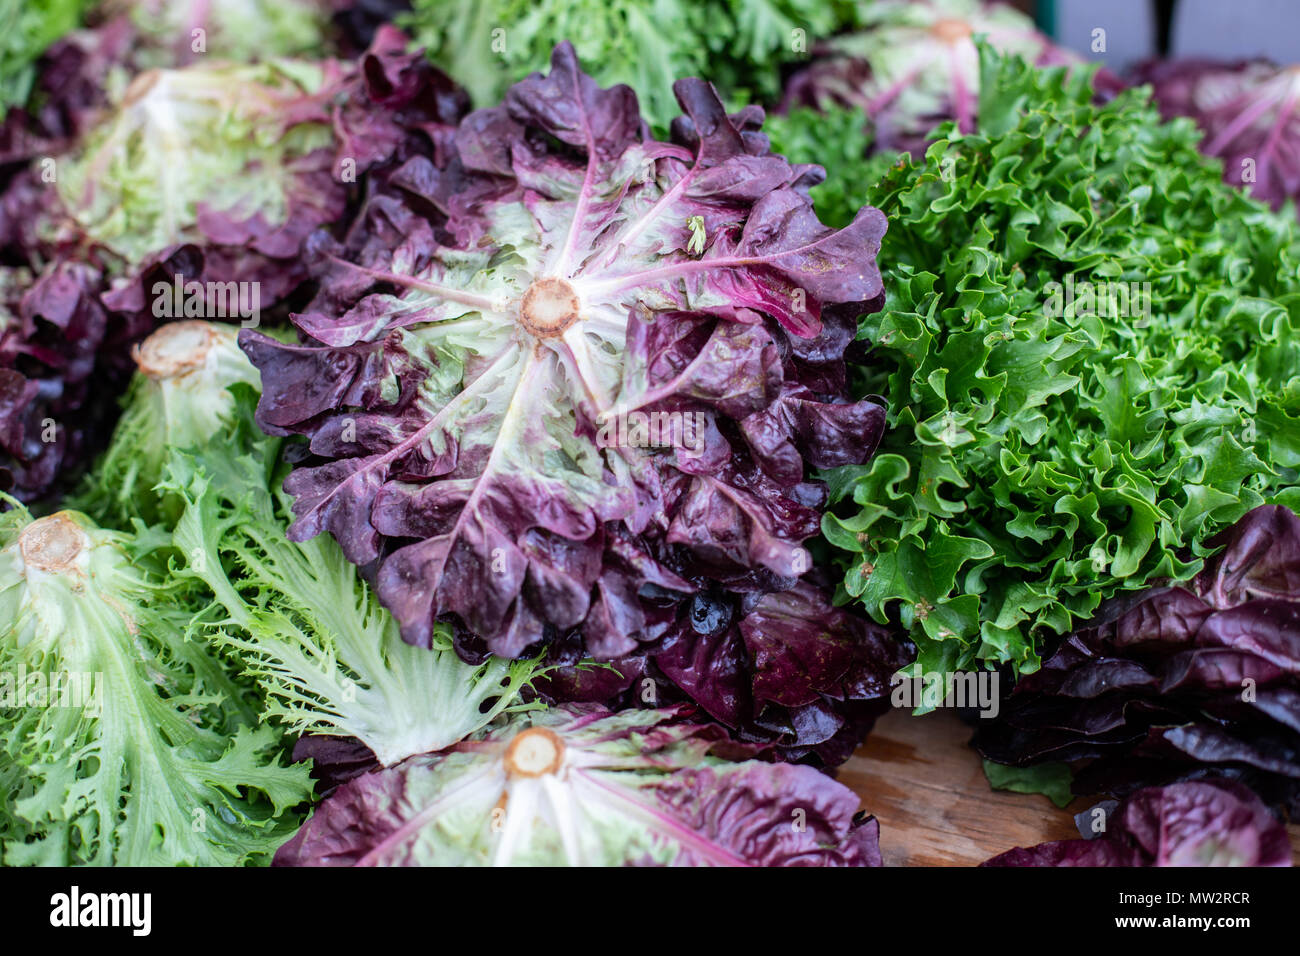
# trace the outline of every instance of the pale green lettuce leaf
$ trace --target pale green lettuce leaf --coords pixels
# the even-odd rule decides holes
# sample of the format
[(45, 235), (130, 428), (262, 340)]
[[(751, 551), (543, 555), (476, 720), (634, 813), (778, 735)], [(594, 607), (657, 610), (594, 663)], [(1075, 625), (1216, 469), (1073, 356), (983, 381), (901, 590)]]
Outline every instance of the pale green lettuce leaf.
[(0, 691), (12, 698), (0, 712), (6, 758), (24, 772), (11, 786), (12, 808), (24, 825), (4, 846), (7, 864), (232, 865), (264, 861), (292, 829), (288, 811), (311, 792), (306, 767), (281, 765), (277, 737), (269, 728), (255, 728), (244, 694), (209, 647), (184, 636), (184, 607), (175, 603), (166, 581), (148, 571), (149, 560), (131, 536), (98, 528), (82, 514), (65, 511), (37, 520), (15, 502), (0, 518)]
[(175, 528), (174, 542), (184, 559), (176, 573), (200, 579), (216, 597), (207, 623), (215, 639), (234, 651), (267, 695), (266, 711), (296, 732), (350, 736), (363, 742), (385, 766), (412, 755), (448, 747), (506, 713), (529, 708), (518, 695), (539, 670), (536, 660), (508, 661), (493, 657), (478, 665), (464, 663), (453, 648), (449, 628), (440, 626), (429, 649), (404, 643), (397, 626), (332, 539), (323, 536), (299, 544), (285, 539), (290, 500), (274, 491), (283, 473), (278, 467), (279, 440), (260, 435), (252, 421), (254, 399), (248, 390), (241, 393), (242, 417), (225, 441), (214, 442), (191, 453), (172, 453), (166, 487), (184, 500), (184, 511)]

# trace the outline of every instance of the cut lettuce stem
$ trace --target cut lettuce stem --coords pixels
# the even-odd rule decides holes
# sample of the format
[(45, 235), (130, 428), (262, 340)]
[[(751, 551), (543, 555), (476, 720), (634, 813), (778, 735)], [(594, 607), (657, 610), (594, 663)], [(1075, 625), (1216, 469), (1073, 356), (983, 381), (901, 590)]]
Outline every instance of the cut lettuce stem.
[(236, 382), (257, 383), (257, 373), (237, 346), (237, 327), (223, 323), (191, 320), (165, 324), (131, 351), (139, 372), (131, 381), (113, 440), (74, 504), (106, 523), (125, 528), (134, 519), (171, 524), (179, 517), (181, 502), (159, 488), (166, 460), (173, 449), (195, 448), (218, 439), (229, 428), (235, 400), (227, 388)]

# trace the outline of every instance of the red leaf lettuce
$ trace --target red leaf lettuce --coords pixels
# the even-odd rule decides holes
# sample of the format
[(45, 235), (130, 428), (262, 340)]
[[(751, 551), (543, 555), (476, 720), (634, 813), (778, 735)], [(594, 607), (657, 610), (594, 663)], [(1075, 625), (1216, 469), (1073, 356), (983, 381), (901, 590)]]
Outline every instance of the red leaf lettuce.
[[(889, 674), (863, 676), (871, 639), (811, 589), (789, 592), (790, 601), (818, 607), (805, 645), (802, 629), (785, 645), (752, 606), (740, 628), (766, 634), (738, 653), (671, 649), (687, 601), (715, 586), (753, 595), (792, 589), (812, 563), (801, 542), (817, 533), (826, 492), (805, 470), (863, 461), (880, 440), (882, 405), (846, 398), (843, 356), (855, 317), (883, 299), (875, 257), (886, 223), (871, 207), (838, 232), (820, 224), (807, 192), (824, 174), (770, 153), (757, 107), (729, 116), (707, 82), (687, 79), (675, 86), (685, 114), (673, 123), (673, 142), (652, 140), (629, 87), (598, 88), (565, 44), (556, 48), (549, 75), (535, 74), (512, 88), (502, 106), (473, 112), (427, 155), (414, 155), (376, 189), (344, 241), (316, 244), (321, 291), (311, 309), (293, 317), (303, 340), (292, 345), (246, 330), (240, 341), (263, 377), (258, 423), (271, 434), (306, 433), (313, 456), (285, 481), (295, 500), (295, 541), (329, 530), (356, 564), (374, 564), (378, 592), (411, 643), (427, 644), (436, 620), (454, 620), (499, 656), (515, 657), (544, 641), (566, 640), (600, 662), (657, 654), (660, 668), (732, 726), (759, 718), (752, 697), (791, 707), (862, 696)], [(691, 656), (709, 658), (712, 672), (684, 678)], [(795, 741), (794, 718), (769, 716)], [(647, 423), (665, 423), (657, 443)]]
[(761, 762), (728, 741), (719, 727), (688, 722), (689, 708), (611, 713), (598, 706), (571, 706), (521, 715), (443, 751), (409, 759), (394, 767), (353, 778), (328, 796), (294, 838), (280, 848), (273, 863), (280, 866), (573, 865), (879, 866), (878, 823), (857, 817), (858, 798), (847, 788), (810, 767)]
[(159, 282), (169, 289), (177, 276), (198, 290), (202, 316), (228, 316), (230, 283), (249, 283), (257, 292), (258, 312), (272, 310), (308, 277), (304, 245), (310, 233), (345, 217), (349, 198), (372, 176), (379, 179), (413, 153), (429, 151), (467, 108), (465, 96), (418, 54), (405, 54), (406, 39), (390, 28), (381, 29), (370, 51), (355, 63), (279, 61), (257, 65), (217, 63), (142, 72), (114, 98), (104, 94), (110, 74), (129, 72), (133, 46), (121, 20), (78, 35), (51, 49), (32, 113), (12, 113), (0, 133), (0, 164), (9, 173), (0, 202), (0, 285), (0, 474), (24, 500), (46, 494), (57, 475), (73, 476), (93, 444), (81, 440), (90, 433), (105, 439), (114, 409), (111, 401), (83, 407), (87, 394), (118, 395), (130, 374), (128, 348), (158, 323)]
[[(1010, 5), (982, 0), (879, 0), (861, 5), (858, 31), (819, 42), (813, 49), (813, 62), (788, 81), (782, 107), (849, 108), (866, 112), (874, 134), (873, 151), (887, 153), (906, 151), (919, 158), (931, 140), (929, 133), (942, 122), (953, 121), (962, 135), (975, 131), (981, 78), (975, 37), (983, 36), (994, 49), (1043, 67), (1082, 64), (1082, 59), (1036, 30), (1031, 19)], [(1113, 93), (1122, 84), (1103, 69), (1096, 78), (1097, 90)]]
[(1116, 807), (1103, 806), (1079, 815), (1081, 829), (1106, 819), (1104, 834), (1082, 839), (1056, 841), (1008, 851), (981, 864), (994, 867), (1057, 866), (1087, 867), (1108, 866), (1291, 866), (1291, 849), (1285, 828), (1247, 787), (1227, 781), (1183, 782), (1139, 790)]
[(1300, 196), (1300, 71), (1295, 66), (1281, 67), (1267, 60), (1220, 62), (1200, 58), (1142, 63), (1134, 72), (1134, 81), (1152, 85), (1154, 99), (1164, 118), (1191, 117), (1205, 133), (1199, 148), (1207, 155), (1224, 159), (1224, 180), (1247, 190), (1252, 196), (1277, 210), (1288, 200)]

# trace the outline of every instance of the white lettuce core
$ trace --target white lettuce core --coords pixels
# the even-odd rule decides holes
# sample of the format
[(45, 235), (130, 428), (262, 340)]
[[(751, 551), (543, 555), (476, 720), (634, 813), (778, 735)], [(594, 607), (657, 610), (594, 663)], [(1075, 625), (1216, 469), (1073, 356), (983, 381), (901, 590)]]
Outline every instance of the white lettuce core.
[(183, 321), (164, 325), (152, 334), (136, 349), (134, 357), (141, 372), (157, 381), (177, 377), (203, 364), (209, 351), (216, 342), (217, 336), (210, 324), (199, 321)]
[(80, 556), (90, 548), (90, 540), (85, 531), (62, 511), (53, 515), (33, 521), (22, 530), (19, 537), (19, 547), (22, 559), (26, 567), (53, 574), (75, 569), (78, 565)]
[(955, 44), (970, 37), (973, 32), (972, 27), (965, 21), (955, 18), (943, 18), (936, 21), (931, 28), (931, 32), (936, 39), (949, 44)]
[(504, 761), (507, 775), (513, 777), (539, 777), (557, 772), (563, 762), (565, 747), (563, 740), (554, 731), (541, 727), (533, 727), (520, 732), (512, 739), (505, 752)]
[(519, 315), (519, 323), (531, 334), (543, 338), (560, 335), (578, 320), (580, 309), (579, 299), (570, 283), (561, 278), (544, 278), (533, 281), (522, 298)]

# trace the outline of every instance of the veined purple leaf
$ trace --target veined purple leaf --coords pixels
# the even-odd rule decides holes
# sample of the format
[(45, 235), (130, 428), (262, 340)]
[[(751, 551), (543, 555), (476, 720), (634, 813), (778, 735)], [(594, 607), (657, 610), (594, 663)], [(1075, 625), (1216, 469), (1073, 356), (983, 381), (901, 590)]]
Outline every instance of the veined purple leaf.
[[(412, 643), (426, 643), (435, 620), (451, 618), (506, 656), (570, 632), (597, 661), (625, 660), (664, 641), (664, 625), (645, 588), (680, 602), (708, 581), (758, 592), (791, 588), (812, 564), (802, 542), (818, 532), (824, 488), (806, 478), (806, 467), (859, 462), (870, 456), (883, 428), (884, 408), (844, 394), (845, 316), (879, 307), (883, 297), (875, 258), (886, 222), (868, 207), (843, 231), (820, 225), (807, 194), (809, 171), (769, 152), (756, 109), (729, 117), (708, 83), (682, 79), (676, 89), (686, 115), (673, 144), (652, 140), (630, 88), (601, 89), (579, 69), (571, 46), (557, 46), (548, 75), (535, 74), (512, 88), (502, 106), (471, 113), (445, 144), (447, 161), (411, 159), (382, 183), (346, 240), (319, 248), (320, 292), (310, 311), (295, 317), (303, 341), (291, 345), (248, 331), (241, 342), (264, 376), (259, 421), (271, 432), (309, 434), (313, 456), (285, 481), (295, 500), (295, 539), (331, 531), (355, 563), (378, 561), (377, 590)], [(791, 700), (834, 691), (819, 684), (776, 695)], [(808, 675), (785, 668), (781, 678), (799, 685)]]
[(1151, 84), (1155, 101), (1164, 117), (1190, 116), (1205, 133), (1200, 149), (1206, 154), (1224, 159), (1224, 181), (1240, 186), (1276, 210), (1300, 194), (1300, 157), (1296, 156), (1300, 138), (1300, 77), (1293, 66), (1281, 67), (1267, 60), (1225, 62), (1200, 59), (1144, 62), (1134, 72), (1135, 82)]

